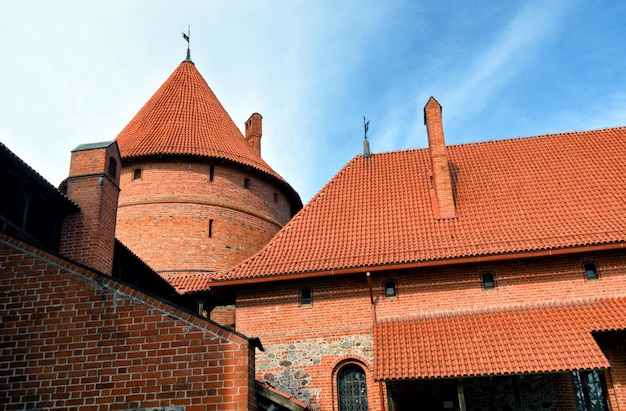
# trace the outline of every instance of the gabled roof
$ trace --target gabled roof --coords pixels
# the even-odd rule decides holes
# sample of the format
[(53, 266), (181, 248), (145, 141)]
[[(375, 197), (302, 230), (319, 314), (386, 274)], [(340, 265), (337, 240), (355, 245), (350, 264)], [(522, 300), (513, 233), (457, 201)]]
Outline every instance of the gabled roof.
[(267, 174), (281, 181), (285, 182), (261, 157), (254, 152), (204, 79), (190, 60), (184, 60), (116, 138), (123, 159), (154, 156), (181, 155), (207, 157), (221, 159), (247, 166)]
[(573, 248), (591, 246), (623, 246), (626, 236), (626, 127), (448, 146), (446, 150), (452, 176), (457, 218), (439, 219), (434, 217), (430, 189), (430, 160), (428, 148), (355, 157), (257, 254), (228, 271), (217, 273), (210, 278), (196, 277), (180, 278), (174, 286), (181, 292), (203, 291), (210, 286), (242, 282), (276, 280), (309, 275), (324, 275), (382, 269), (386, 267), (430, 265), (489, 258), (515, 253), (569, 252)]
[(377, 322), (375, 326), (375, 378), (379, 380), (457, 377), (567, 371), (608, 368), (610, 365), (591, 333), (626, 329), (626, 298), (611, 299), (583, 300), (565, 304), (552, 303), (429, 315), (387, 318)]

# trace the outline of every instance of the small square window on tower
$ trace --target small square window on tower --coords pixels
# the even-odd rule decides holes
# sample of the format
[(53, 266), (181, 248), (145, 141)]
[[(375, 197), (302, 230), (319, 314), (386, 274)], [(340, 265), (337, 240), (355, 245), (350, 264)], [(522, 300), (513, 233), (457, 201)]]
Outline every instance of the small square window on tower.
[(483, 289), (491, 289), (495, 288), (495, 278), (493, 273), (483, 273), (482, 276), (482, 281)]
[(598, 279), (598, 274), (597, 267), (595, 263), (586, 263), (584, 264), (585, 278), (588, 280), (593, 280)]
[(245, 189), (249, 189), (250, 185), (250, 180), (249, 178), (245, 178), (244, 183), (244, 187)]
[(133, 180), (140, 180), (142, 177), (142, 170), (141, 168), (137, 168), (133, 170)]

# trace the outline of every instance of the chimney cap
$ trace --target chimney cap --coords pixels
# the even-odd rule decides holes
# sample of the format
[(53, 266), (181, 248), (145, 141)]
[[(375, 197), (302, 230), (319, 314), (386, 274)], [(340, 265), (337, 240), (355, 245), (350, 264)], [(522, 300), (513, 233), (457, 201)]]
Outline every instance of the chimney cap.
[(430, 106), (435, 105), (440, 108), (440, 112), (442, 111), (442, 107), (440, 103), (432, 96), (431, 96), (427, 102), (424, 107), (424, 122), (425, 126), (427, 122), (426, 119), (426, 109)]
[(92, 143), (81, 144), (79, 145), (70, 152), (73, 152), (84, 151), (88, 150), (106, 148), (115, 143), (116, 143), (115, 140), (110, 140), (112, 141), (108, 141)]

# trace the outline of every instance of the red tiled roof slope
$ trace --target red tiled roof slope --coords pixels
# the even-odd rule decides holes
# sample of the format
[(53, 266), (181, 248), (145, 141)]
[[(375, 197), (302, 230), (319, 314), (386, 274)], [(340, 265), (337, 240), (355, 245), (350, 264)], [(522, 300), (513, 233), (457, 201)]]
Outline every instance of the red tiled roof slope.
[(282, 178), (252, 150), (240, 131), (196, 68), (193, 62), (187, 60), (182, 62), (164, 83), (116, 138), (122, 158), (128, 158), (158, 155), (184, 155), (210, 157), (224, 159), (248, 166), (266, 173), (284, 182)]
[(610, 364), (595, 341), (591, 333), (597, 331), (626, 330), (626, 298), (611, 299), (578, 301), (568, 304), (550, 304), (493, 309), (473, 312), (441, 313), (436, 315), (389, 318), (379, 321), (375, 327), (375, 379), (447, 378), (452, 377), (570, 371), (575, 370), (608, 368)]
[[(216, 282), (274, 277), (289, 274), (357, 269), (406, 263), (411, 263), (624, 242), (626, 238), (626, 127), (448, 146), (447, 153), (451, 168), (458, 219), (434, 219), (429, 189), (429, 149), (421, 149), (375, 154), (368, 158), (358, 156), (352, 159), (260, 252), (229, 271), (216, 274), (211, 280)], [(182, 292), (206, 289), (209, 285), (207, 277), (180, 278), (175, 286)]]

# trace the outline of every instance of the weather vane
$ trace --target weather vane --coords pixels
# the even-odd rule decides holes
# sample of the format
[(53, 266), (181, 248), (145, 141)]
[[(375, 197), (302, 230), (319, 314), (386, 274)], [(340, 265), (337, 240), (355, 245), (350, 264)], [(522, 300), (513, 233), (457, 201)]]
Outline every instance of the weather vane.
[(366, 141), (367, 139), (367, 133), (369, 129), (369, 121), (366, 121), (365, 115), (363, 118), (364, 122), (364, 136)]
[(188, 25), (188, 31), (186, 35), (185, 32), (182, 32), (182, 37), (186, 40), (188, 44), (186, 61), (191, 61), (190, 54), (190, 25)]
[(188, 49), (189, 48), (190, 38), (190, 25), (188, 25), (188, 31), (186, 35), (184, 31), (182, 33), (183, 38), (187, 41), (188, 45)]

